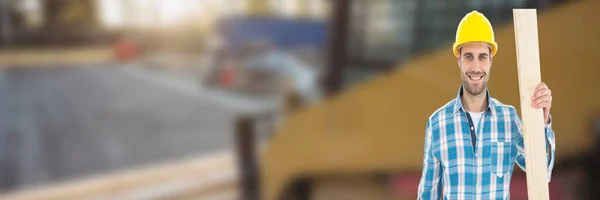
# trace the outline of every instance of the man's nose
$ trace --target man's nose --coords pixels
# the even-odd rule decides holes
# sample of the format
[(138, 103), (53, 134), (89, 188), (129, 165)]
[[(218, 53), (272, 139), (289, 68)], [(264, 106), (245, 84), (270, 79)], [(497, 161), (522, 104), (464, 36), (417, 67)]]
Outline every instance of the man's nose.
[(478, 60), (476, 61), (475, 61), (473, 66), (475, 69), (475, 71), (483, 71), (483, 69), (484, 63), (482, 61)]
[(475, 66), (476, 70), (480, 69), (481, 63), (479, 60), (476, 60), (474, 63), (474, 68)]

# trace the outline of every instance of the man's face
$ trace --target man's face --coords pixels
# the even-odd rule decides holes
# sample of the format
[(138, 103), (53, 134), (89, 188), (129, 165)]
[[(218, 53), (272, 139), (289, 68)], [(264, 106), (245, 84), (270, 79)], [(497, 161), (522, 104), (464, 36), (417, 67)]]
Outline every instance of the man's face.
[(486, 89), (488, 81), (489, 81), (491, 64), (492, 64), (492, 57), (490, 54), (490, 46), (485, 43), (469, 43), (462, 45), (459, 58), (457, 58), (461, 74), (461, 78), (463, 82), (463, 86), (470, 94), (475, 96), (480, 94)]

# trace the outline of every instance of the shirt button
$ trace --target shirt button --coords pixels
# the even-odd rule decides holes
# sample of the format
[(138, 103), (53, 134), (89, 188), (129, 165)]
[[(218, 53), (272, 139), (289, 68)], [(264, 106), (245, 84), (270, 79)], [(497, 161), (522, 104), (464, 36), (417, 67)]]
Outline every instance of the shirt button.
[(471, 130), (474, 130), (474, 127), (471, 127)]
[(474, 154), (477, 156), (475, 157), (478, 157), (478, 153)]

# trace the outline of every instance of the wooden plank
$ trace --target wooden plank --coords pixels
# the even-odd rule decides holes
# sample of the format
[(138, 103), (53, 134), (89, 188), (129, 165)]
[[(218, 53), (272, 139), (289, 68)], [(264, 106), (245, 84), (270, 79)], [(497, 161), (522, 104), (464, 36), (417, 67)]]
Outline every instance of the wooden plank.
[(72, 65), (80, 64), (112, 62), (116, 59), (112, 47), (106, 46), (101, 46), (97, 47), (81, 47), (57, 49), (26, 49), (4, 50), (0, 50), (0, 68), (6, 68), (37, 67), (41, 68), (48, 67), (52, 67)]
[(537, 17), (536, 9), (513, 9), (514, 21), (518, 74), (521, 108), (521, 113), (523, 124), (523, 134), (525, 146), (526, 167), (528, 194), (529, 199), (541, 200), (545, 199), (549, 199), (547, 165), (546, 144), (545, 139), (543, 109), (534, 109), (531, 105), (531, 98), (535, 89), (541, 82), (540, 64), (538, 40)]
[(234, 155), (229, 152), (223, 152), (214, 155), (206, 156), (141, 168), (94, 177), (81, 180), (77, 180), (61, 184), (44, 187), (28, 189), (0, 195), (0, 199), (7, 200), (39, 200), (62, 199), (163, 199), (184, 198), (189, 195), (197, 199), (208, 196), (236, 191), (238, 175), (235, 170), (235, 162)]

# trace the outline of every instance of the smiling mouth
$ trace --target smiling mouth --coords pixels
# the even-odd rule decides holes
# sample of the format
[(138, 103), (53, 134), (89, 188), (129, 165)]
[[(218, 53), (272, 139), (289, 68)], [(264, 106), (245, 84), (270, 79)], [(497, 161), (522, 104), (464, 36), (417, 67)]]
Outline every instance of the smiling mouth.
[(485, 75), (474, 76), (476, 75), (470, 75), (468, 76), (470, 80), (477, 81), (482, 80), (484, 76)]

